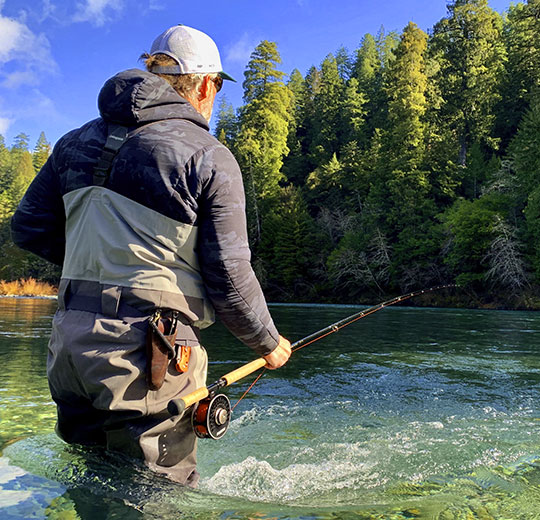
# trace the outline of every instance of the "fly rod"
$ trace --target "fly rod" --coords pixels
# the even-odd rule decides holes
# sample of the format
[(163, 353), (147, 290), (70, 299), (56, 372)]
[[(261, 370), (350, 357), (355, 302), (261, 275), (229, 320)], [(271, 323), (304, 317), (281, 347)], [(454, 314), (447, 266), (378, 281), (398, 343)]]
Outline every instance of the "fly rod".
[[(230, 421), (231, 410), (228, 398), (222, 394), (216, 395), (217, 391), (234, 383), (266, 366), (266, 361), (262, 356), (224, 375), (219, 379), (206, 387), (202, 387), (182, 397), (173, 399), (168, 403), (168, 410), (171, 415), (178, 415), (182, 416), (189, 407), (196, 405), (192, 415), (192, 421), (195, 432), (199, 437), (217, 439), (223, 436), (227, 429)], [(454, 285), (444, 285), (420, 290), (393, 298), (353, 314), (334, 323), (291, 344), (291, 351), (294, 352), (338, 331), (358, 320), (379, 311), (384, 308), (423, 294), (446, 288), (456, 287)]]

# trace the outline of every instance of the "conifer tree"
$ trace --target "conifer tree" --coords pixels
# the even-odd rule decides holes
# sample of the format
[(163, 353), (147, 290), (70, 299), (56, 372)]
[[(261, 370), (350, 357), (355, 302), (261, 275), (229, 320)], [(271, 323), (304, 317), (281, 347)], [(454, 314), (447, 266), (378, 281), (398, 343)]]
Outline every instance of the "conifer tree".
[(356, 59), (353, 66), (353, 75), (358, 81), (359, 87), (368, 97), (372, 98), (375, 90), (376, 79), (381, 67), (381, 63), (379, 57), (377, 49), (377, 45), (373, 36), (368, 33), (362, 39), (360, 47), (356, 52)]
[(296, 185), (302, 185), (309, 170), (307, 163), (305, 146), (306, 128), (306, 84), (301, 74), (298, 69), (294, 69), (289, 78), (287, 85), (291, 94), (291, 104), (290, 117), (287, 141), (287, 146), (289, 153), (284, 157), (283, 172), (287, 180)]
[(0, 193), (6, 188), (8, 183), (7, 181), (9, 166), (9, 162), (10, 156), (9, 149), (5, 145), (4, 137), (0, 134)]
[(238, 130), (238, 122), (232, 104), (229, 103), (225, 95), (223, 95), (220, 100), (218, 107), (216, 124), (214, 134), (218, 139), (222, 143), (229, 148), (234, 151), (235, 140)]
[(365, 102), (364, 108), (365, 112), (365, 138), (362, 142), (363, 148), (367, 147), (369, 138), (372, 136), (377, 124), (378, 119), (376, 116), (380, 111), (382, 81), (381, 62), (379, 56), (375, 39), (371, 34), (367, 34), (363, 37), (360, 48), (356, 52), (356, 59), (353, 68), (353, 72), (352, 76), (358, 81), (358, 92), (363, 98)]
[(359, 143), (363, 143), (367, 141), (366, 124), (366, 119), (367, 111), (365, 107), (367, 100), (366, 96), (359, 88), (358, 80), (353, 77), (347, 83), (345, 87), (343, 96), (342, 119), (341, 127), (343, 128), (342, 145), (343, 146), (352, 141)]
[(502, 38), (502, 21), (500, 16), (488, 6), (487, 0), (455, 0), (447, 6), (448, 16), (437, 23), (434, 28), (431, 45), (434, 55), (441, 65), (437, 78), (444, 101), (441, 111), (444, 122), (458, 135), (456, 146), (459, 164), (465, 167), (469, 149), (472, 143), (476, 141), (483, 143), (493, 149), (497, 149), (497, 140), (491, 136), (495, 117), (495, 108), (500, 96), (499, 91), (505, 53)]
[(32, 160), (32, 156), (29, 151), (12, 148), (12, 179), (10, 185), (6, 190), (12, 202), (12, 211), (14, 212), (17, 205), (21, 199), (35, 176), (35, 171)]
[(343, 82), (346, 82), (351, 76), (353, 68), (353, 63), (348, 51), (343, 45), (336, 52), (335, 57), (339, 75)]
[(273, 221), (266, 230), (265, 250), (271, 249), (273, 253), (273, 260), (270, 264), (272, 268), (274, 281), (281, 287), (292, 287), (296, 284), (305, 283), (309, 277), (308, 268), (312, 255), (310, 251), (310, 236), (311, 220), (300, 190), (292, 185), (281, 190), (280, 196), (273, 208), (268, 219)]
[[(401, 40), (395, 51), (395, 58), (390, 67), (387, 78), (386, 90), (389, 99), (388, 110), (388, 123), (390, 144), (389, 151), (392, 155), (392, 167), (407, 172), (419, 169), (423, 157), (425, 128), (424, 117), (427, 106), (426, 98), (427, 80), (424, 60), (427, 47), (427, 35), (411, 21), (404, 30)], [(424, 179), (418, 182), (425, 183)]]
[(333, 154), (339, 151), (341, 137), (343, 133), (341, 113), (344, 83), (339, 74), (337, 62), (334, 56), (329, 54), (321, 64), (320, 86), (313, 99), (313, 116), (310, 122), (312, 128), (313, 138), (310, 144), (310, 153), (314, 164), (321, 165), (330, 160)]
[(524, 212), (529, 239), (532, 251), (532, 260), (536, 273), (536, 277), (540, 281), (540, 97), (533, 101), (531, 108), (527, 111), (520, 125), (516, 136), (510, 146), (510, 151), (516, 176), (519, 181), (521, 194), (525, 201), (525, 207)]
[(504, 40), (508, 55), (502, 90), (503, 98), (498, 108), (497, 132), (502, 138), (504, 151), (512, 136), (516, 133), (518, 125), (531, 102), (532, 98), (540, 92), (540, 0), (528, 0), (527, 3), (519, 3), (510, 5), (504, 26)]
[(256, 47), (246, 68), (244, 85), (244, 98), (246, 103), (241, 110), (238, 136), (236, 150), (243, 174), (247, 193), (251, 235), (256, 242), (260, 239), (261, 221), (261, 210), (259, 201), (273, 198), (279, 191), (279, 183), (283, 178), (282, 168), (283, 158), (288, 152), (287, 143), (291, 92), (283, 82), (284, 73), (275, 68), (281, 62), (276, 43), (267, 41), (263, 41)]
[(276, 43), (265, 40), (264, 39), (255, 49), (251, 55), (244, 74), (244, 81), (242, 85), (244, 90), (244, 100), (246, 104), (250, 104), (254, 100), (259, 99), (268, 93), (268, 88), (275, 84), (280, 84), (286, 74), (275, 67), (282, 62), (279, 54)]
[(40, 170), (47, 160), (51, 152), (51, 144), (47, 140), (45, 136), (44, 132), (41, 132), (37, 142), (34, 149), (32, 156), (33, 165), (36, 173)]

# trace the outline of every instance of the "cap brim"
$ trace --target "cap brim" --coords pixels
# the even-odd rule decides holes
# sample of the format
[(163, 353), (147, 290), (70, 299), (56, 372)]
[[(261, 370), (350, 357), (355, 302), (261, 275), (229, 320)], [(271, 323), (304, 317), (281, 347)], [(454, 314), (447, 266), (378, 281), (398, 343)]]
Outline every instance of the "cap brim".
[(233, 77), (222, 71), (218, 73), (223, 80), (229, 80), (235, 82), (237, 81), (233, 78)]

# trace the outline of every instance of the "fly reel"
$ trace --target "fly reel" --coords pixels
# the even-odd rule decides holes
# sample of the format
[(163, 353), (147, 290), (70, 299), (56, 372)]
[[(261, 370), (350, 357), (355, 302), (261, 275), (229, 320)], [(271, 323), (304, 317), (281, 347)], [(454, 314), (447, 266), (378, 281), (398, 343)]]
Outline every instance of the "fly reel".
[(226, 432), (230, 423), (231, 413), (231, 407), (229, 399), (224, 394), (219, 394), (213, 397), (209, 397), (198, 402), (193, 411), (192, 416), (192, 424), (195, 434), (200, 438), (205, 438), (220, 439)]

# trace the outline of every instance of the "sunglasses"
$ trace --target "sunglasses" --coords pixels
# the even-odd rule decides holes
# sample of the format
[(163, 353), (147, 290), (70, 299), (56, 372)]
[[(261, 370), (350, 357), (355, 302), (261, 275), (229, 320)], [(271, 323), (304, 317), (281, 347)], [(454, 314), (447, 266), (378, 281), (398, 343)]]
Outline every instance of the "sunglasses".
[(218, 93), (221, 89), (223, 85), (223, 79), (220, 75), (212, 79), (213, 83), (214, 82), (216, 90), (216, 93)]

